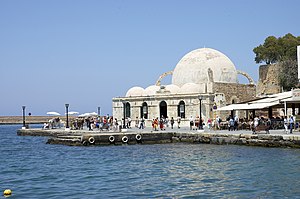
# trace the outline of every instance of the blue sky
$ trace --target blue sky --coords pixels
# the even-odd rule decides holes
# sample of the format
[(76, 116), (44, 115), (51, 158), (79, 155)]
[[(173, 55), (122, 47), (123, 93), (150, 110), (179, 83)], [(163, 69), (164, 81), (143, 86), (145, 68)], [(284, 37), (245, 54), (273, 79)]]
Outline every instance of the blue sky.
[[(253, 0), (249, 1), (233, 0), (213, 0), (209, 1), (199, 0), (94, 0), (0, 0), (0, 82), (1, 86), (0, 109), (0, 115), (22, 115), (21, 105), (26, 105), (26, 111), (36, 115), (45, 115), (47, 111), (57, 111), (64, 115), (64, 104), (69, 102), (71, 111), (88, 112), (96, 111), (100, 105), (102, 114), (112, 114), (112, 98), (125, 95), (127, 90), (134, 86), (146, 87), (154, 84), (158, 77), (164, 72), (173, 70), (178, 62), (186, 53), (198, 48), (207, 47), (219, 50), (230, 58), (238, 69), (247, 72), (257, 81), (258, 77), (258, 65), (254, 61), (253, 48), (263, 43), (265, 38), (271, 35), (278, 37), (290, 33), (296, 36), (300, 36), (299, 15), (300, 1), (294, 0)], [(171, 83), (170, 78), (166, 78), (162, 83), (167, 84)]]

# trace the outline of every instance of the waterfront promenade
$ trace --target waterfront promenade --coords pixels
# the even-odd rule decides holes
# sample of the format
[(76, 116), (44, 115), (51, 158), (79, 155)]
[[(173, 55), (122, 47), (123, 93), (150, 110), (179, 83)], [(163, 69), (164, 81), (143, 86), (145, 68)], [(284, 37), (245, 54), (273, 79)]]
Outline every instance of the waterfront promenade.
[(201, 131), (197, 130), (190, 130), (189, 127), (175, 128), (174, 129), (168, 128), (165, 130), (154, 131), (149, 126), (144, 129), (135, 128), (122, 130), (121, 132), (107, 131), (105, 130), (101, 131), (97, 129), (90, 131), (86, 128), (82, 130), (71, 130), (67, 131), (63, 128), (59, 129), (48, 129), (46, 130), (41, 128), (23, 129), (18, 130), (18, 135), (23, 136), (49, 136), (47, 143), (50, 144), (61, 144), (75, 146), (107, 145), (136, 144), (146, 144), (169, 143), (177, 142), (194, 143), (219, 144), (229, 144), (253, 146), (276, 147), (285, 147), (300, 148), (300, 131), (294, 131), (293, 134), (288, 134), (284, 133), (284, 130), (270, 130), (269, 135), (264, 131), (258, 132), (255, 134), (248, 130), (229, 131), (227, 130), (211, 130), (205, 129)]

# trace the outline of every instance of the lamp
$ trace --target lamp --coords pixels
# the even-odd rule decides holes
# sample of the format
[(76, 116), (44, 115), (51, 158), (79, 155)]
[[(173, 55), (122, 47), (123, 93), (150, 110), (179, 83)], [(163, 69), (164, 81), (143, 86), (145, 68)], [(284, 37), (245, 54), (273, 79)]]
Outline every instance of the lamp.
[(199, 95), (198, 98), (200, 102), (200, 116), (199, 127), (198, 128), (202, 130), (203, 129), (202, 116), (202, 99), (203, 99), (201, 95)]
[(98, 107), (98, 116), (100, 116), (101, 112), (100, 113), (101, 107)]
[(69, 130), (69, 125), (68, 116), (68, 112), (69, 104), (65, 104), (66, 112), (66, 130)]
[(25, 110), (26, 106), (22, 106), (22, 111), (23, 109), (22, 113), (23, 111), (23, 125), (22, 129), (26, 129), (25, 120)]
[(123, 127), (125, 130), (126, 126), (125, 123), (126, 109), (126, 101), (123, 100), (122, 102), (123, 104)]

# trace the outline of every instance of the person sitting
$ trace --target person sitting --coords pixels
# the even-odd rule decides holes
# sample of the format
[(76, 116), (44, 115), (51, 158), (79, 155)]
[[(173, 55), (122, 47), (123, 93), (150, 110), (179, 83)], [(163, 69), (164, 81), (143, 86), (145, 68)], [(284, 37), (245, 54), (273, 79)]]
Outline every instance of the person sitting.
[(44, 123), (43, 129), (49, 129), (49, 124), (48, 123)]

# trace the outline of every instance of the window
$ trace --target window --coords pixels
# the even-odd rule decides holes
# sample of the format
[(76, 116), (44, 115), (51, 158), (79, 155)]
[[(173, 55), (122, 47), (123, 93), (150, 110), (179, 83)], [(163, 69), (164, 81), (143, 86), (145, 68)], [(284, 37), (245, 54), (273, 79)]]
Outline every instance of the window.
[(131, 117), (130, 103), (128, 102), (126, 102), (125, 107), (125, 117)]
[(178, 117), (185, 118), (185, 102), (184, 101), (180, 101), (178, 105)]
[(148, 119), (148, 106), (146, 102), (143, 102), (141, 109), (141, 115), (140, 113), (141, 117), (142, 117), (146, 119)]

